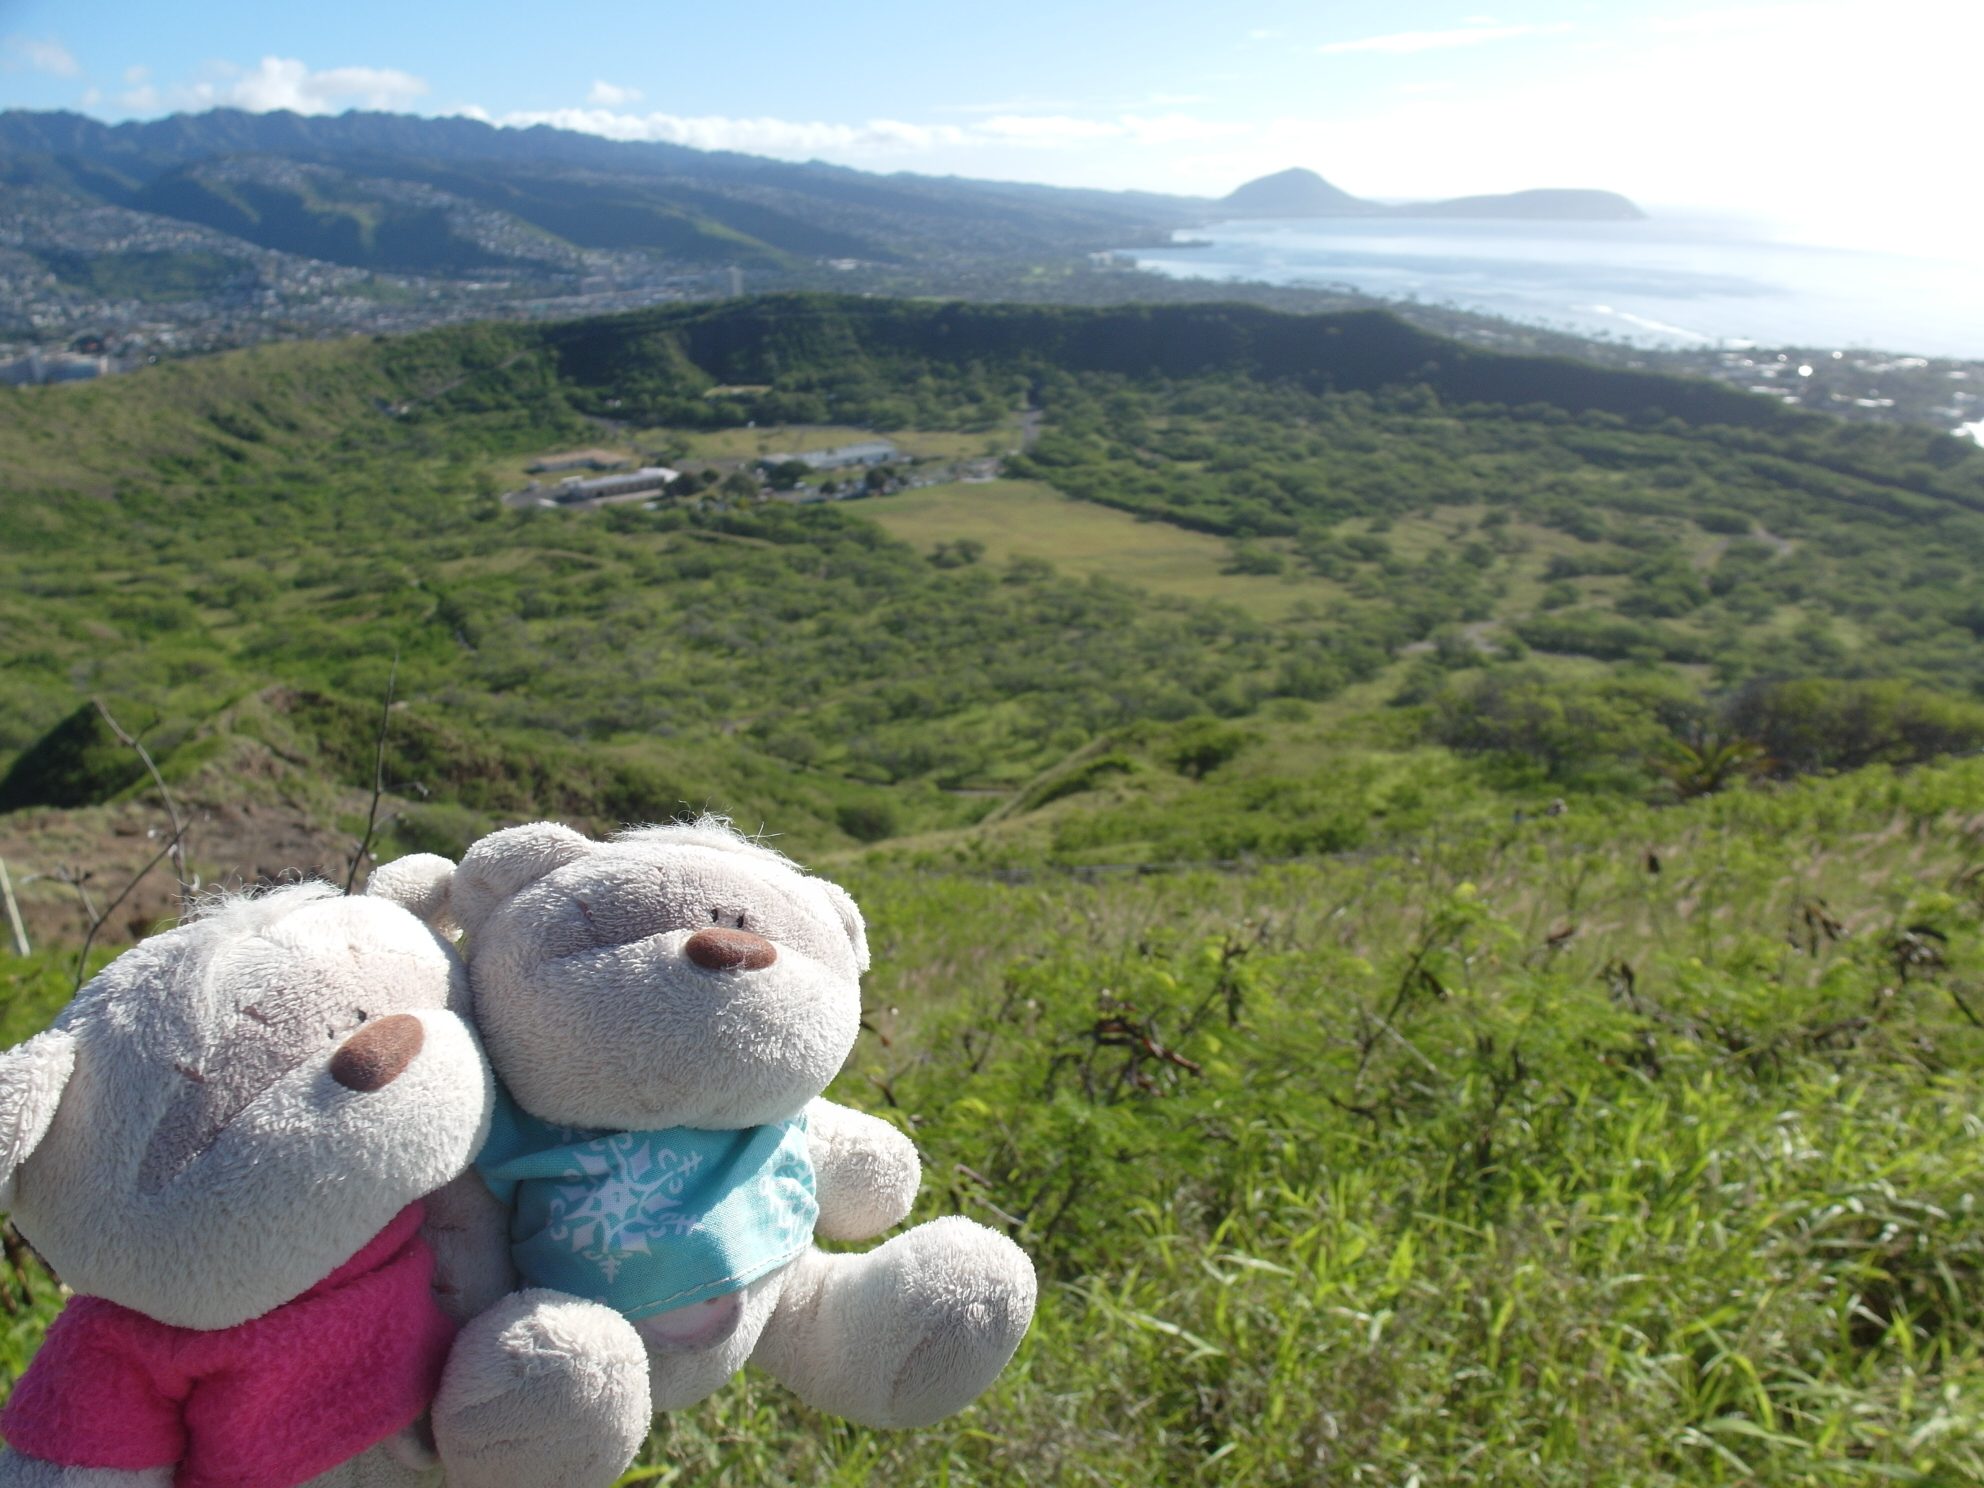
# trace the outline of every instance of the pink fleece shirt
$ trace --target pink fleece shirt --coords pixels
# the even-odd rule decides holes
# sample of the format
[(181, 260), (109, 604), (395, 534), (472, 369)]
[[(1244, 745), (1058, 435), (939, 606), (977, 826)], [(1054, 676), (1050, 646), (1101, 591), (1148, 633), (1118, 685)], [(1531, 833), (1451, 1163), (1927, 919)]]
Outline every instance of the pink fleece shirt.
[(416, 1202), (321, 1283), (260, 1317), (231, 1328), (210, 1331), (173, 1327), (101, 1298), (78, 1296), (59, 1315), (0, 1417), (0, 1432), (17, 1452), (64, 1466), (134, 1470), (176, 1465), (175, 1488), (293, 1488), (410, 1425), (429, 1407), (455, 1330), (430, 1293), (434, 1257), (419, 1232), (424, 1210)]

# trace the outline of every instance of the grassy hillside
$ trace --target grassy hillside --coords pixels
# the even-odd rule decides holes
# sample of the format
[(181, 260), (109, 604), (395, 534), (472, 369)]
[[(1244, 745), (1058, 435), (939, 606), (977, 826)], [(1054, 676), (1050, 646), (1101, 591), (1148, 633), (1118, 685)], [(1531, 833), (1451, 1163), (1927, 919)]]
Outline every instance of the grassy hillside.
[[(600, 824), (709, 804), (782, 821), (802, 847), (904, 837), (920, 852), (1115, 861), (1157, 851), (1190, 859), (1358, 842), (1440, 809), (1429, 786), (1408, 802), (1393, 777), (1447, 778), (1420, 751), (1443, 744), (1525, 790), (1694, 790), (1735, 774), (1922, 759), (1983, 737), (1984, 615), (1964, 579), (1984, 556), (1984, 453), (1923, 431), (1842, 426), (1705, 384), (1468, 351), (1377, 316), (1290, 317), (1234, 306), (1080, 312), (808, 298), (690, 306), (557, 327), (470, 327), (397, 340), (280, 347), (155, 369), (92, 387), (9, 390), (0, 425), (3, 618), (16, 645), (0, 678), (0, 769), (95, 694), (179, 744), (212, 735), (223, 711), (275, 689), (334, 701), (311, 719), (365, 718), (394, 676), (410, 761), (392, 781), (415, 839), (442, 844), (505, 811), (559, 808)], [(1008, 464), (1029, 483), (935, 486), (877, 501), (793, 508), (700, 498), (597, 513), (506, 510), (495, 498), (536, 454), (606, 439), (635, 452), (720, 463), (869, 430), (935, 458), (1031, 444)], [(468, 793), (456, 756), (482, 748), (509, 762), (590, 751), (625, 768), (579, 792)], [(305, 750), (369, 787), (370, 755), (344, 723)]]

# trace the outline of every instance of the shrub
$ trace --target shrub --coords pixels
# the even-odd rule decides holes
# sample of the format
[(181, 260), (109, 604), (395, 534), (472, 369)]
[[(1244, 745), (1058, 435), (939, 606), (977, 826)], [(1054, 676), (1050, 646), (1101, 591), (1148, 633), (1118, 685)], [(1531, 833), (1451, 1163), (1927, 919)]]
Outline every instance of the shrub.
[(1794, 773), (1856, 769), (1869, 764), (1915, 764), (1943, 755), (1984, 749), (1984, 705), (1940, 694), (1906, 681), (1843, 681), (1816, 679), (1752, 683), (1730, 698), (1723, 709), (1725, 728), (1761, 744), (1782, 771)]

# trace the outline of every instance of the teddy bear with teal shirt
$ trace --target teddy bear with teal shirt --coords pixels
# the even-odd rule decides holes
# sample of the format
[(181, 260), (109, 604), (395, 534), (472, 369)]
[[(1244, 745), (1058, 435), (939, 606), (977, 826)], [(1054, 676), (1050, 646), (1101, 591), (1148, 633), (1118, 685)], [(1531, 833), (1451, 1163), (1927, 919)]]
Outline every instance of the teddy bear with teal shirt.
[(453, 1478), (499, 1488), (524, 1481), (506, 1474), (502, 1422), (534, 1387), (524, 1356), (537, 1340), (560, 1336), (555, 1313), (579, 1298), (614, 1308), (645, 1349), (650, 1407), (673, 1410), (704, 1398), (753, 1361), (817, 1409), (876, 1427), (927, 1425), (968, 1405), (995, 1379), (1023, 1337), (1036, 1301), (1032, 1263), (1007, 1237), (957, 1216), (913, 1226), (866, 1253), (820, 1251), (812, 1239), (868, 1240), (903, 1222), (921, 1182), (915, 1147), (888, 1123), (822, 1099), (860, 1030), (859, 977), (869, 964), (864, 924), (850, 896), (713, 817), (594, 841), (555, 823), (534, 823), (485, 836), (456, 865), (422, 854), (378, 869), (370, 889), (464, 935), (476, 1024), (503, 1089), (478, 1171), (509, 1212), (510, 1253), (526, 1288), (458, 1345), (433, 1423)]

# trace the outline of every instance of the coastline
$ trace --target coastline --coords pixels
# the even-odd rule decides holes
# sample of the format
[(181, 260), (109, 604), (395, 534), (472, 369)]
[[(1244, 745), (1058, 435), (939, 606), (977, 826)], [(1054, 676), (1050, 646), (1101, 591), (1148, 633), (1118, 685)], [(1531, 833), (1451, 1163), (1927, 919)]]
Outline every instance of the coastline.
[(1969, 360), (1984, 360), (1984, 291), (1965, 265), (1862, 249), (1829, 248), (1719, 232), (1712, 226), (1668, 219), (1625, 221), (1396, 218), (1234, 219), (1181, 230), (1172, 244), (1119, 250), (1139, 268), (1177, 278), (1254, 281), (1296, 287), (1343, 287), (1389, 299), (1450, 305), (1583, 336), (1675, 349), (1768, 345), (1864, 350), (1883, 349)]

